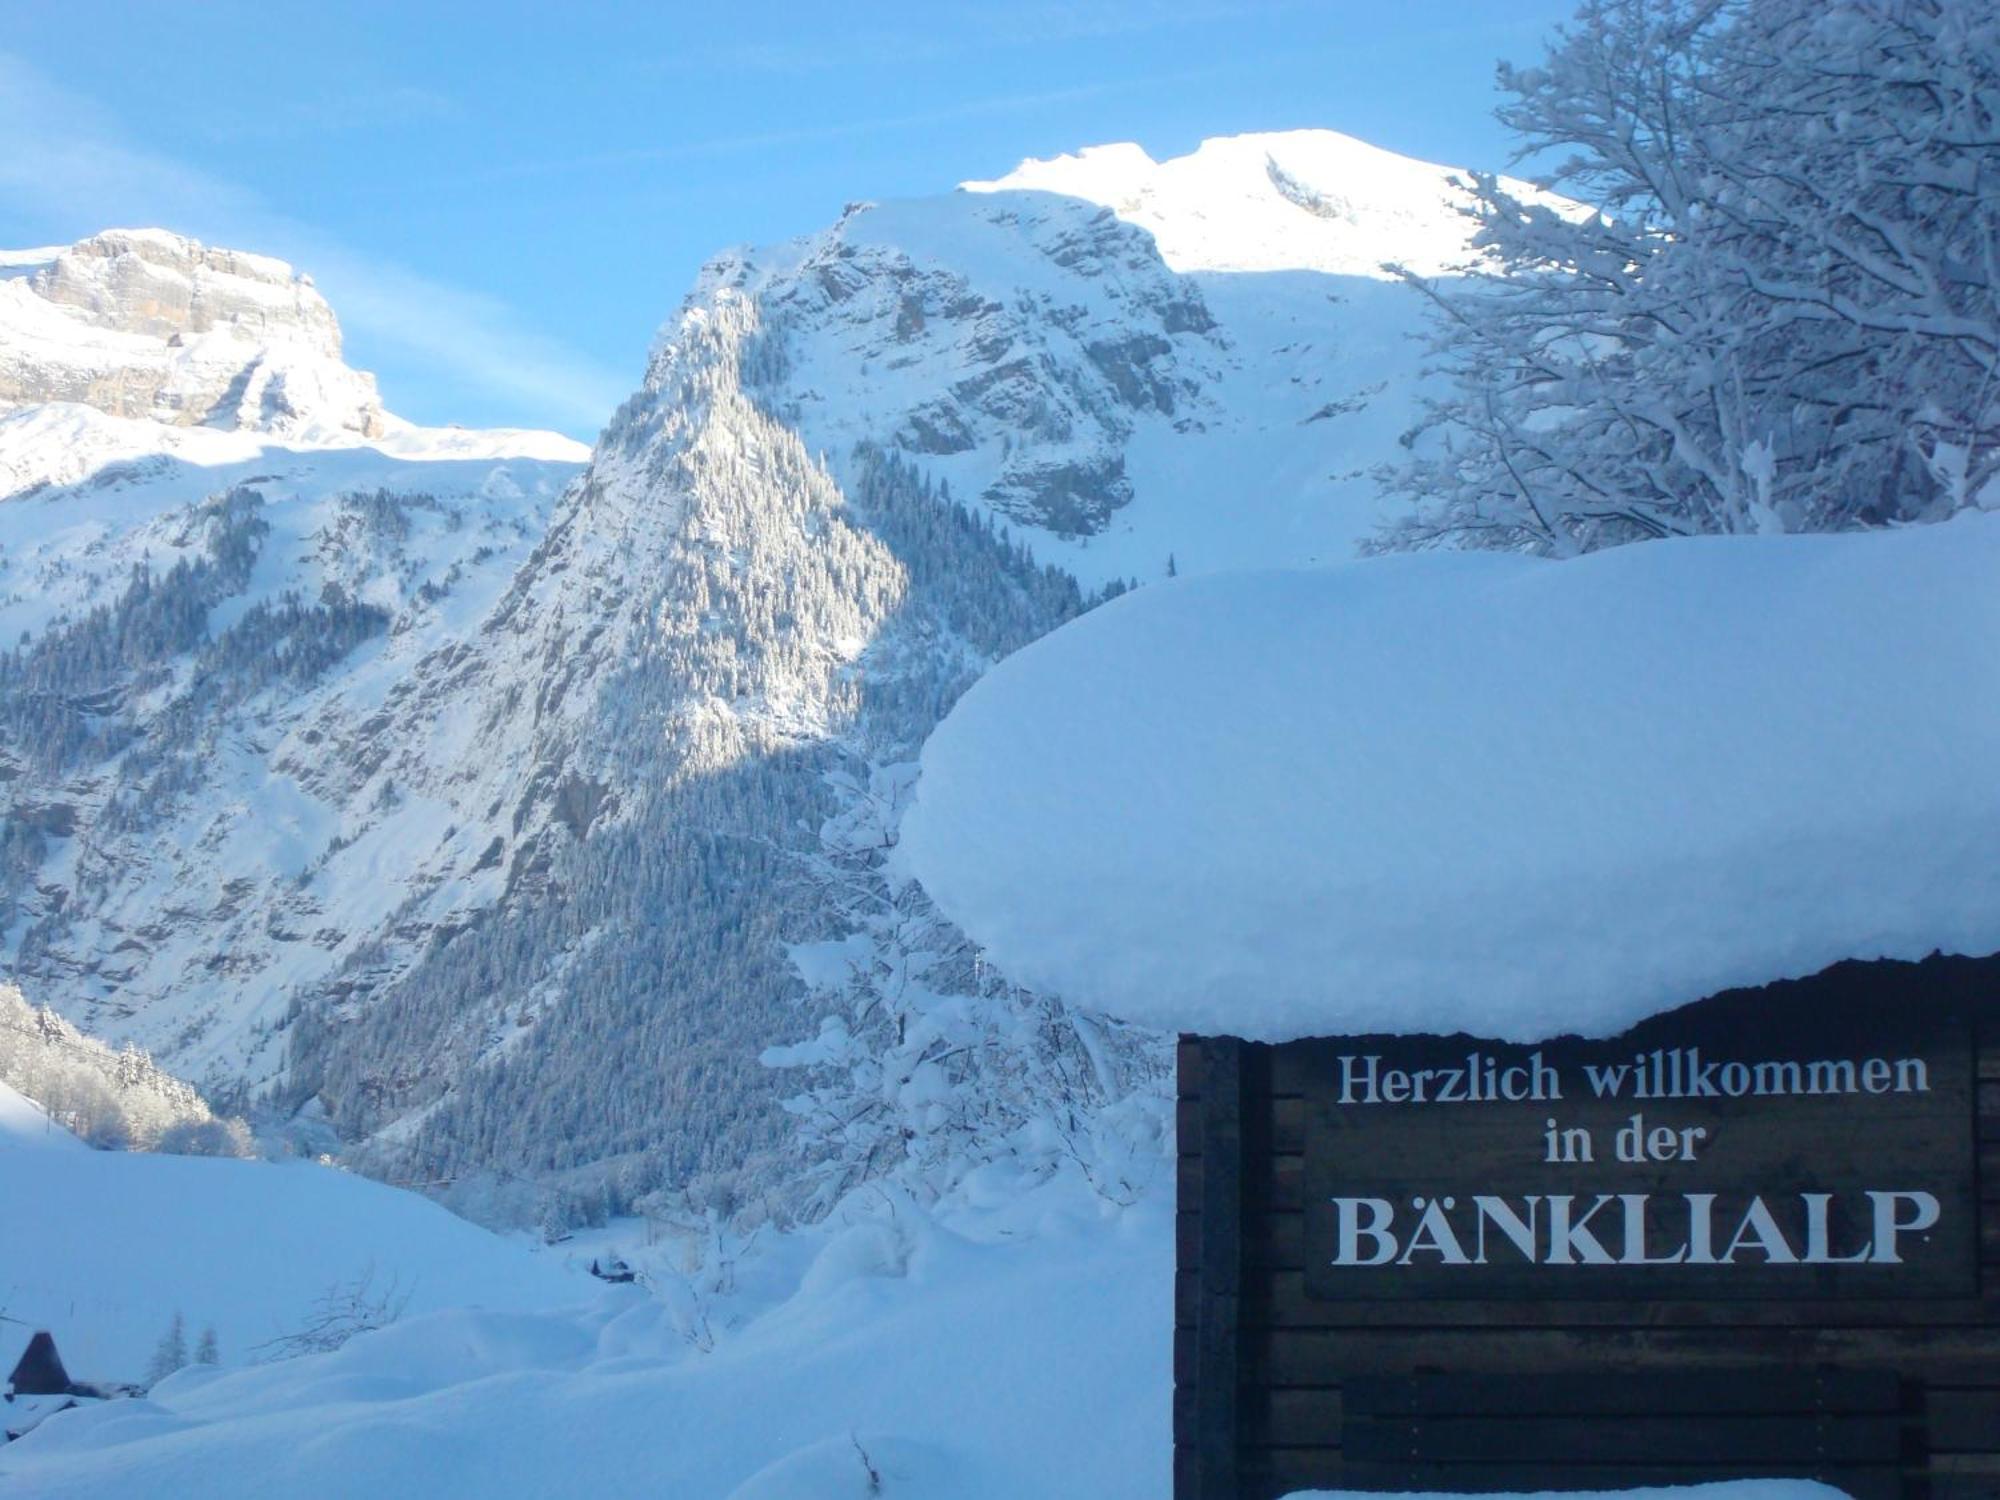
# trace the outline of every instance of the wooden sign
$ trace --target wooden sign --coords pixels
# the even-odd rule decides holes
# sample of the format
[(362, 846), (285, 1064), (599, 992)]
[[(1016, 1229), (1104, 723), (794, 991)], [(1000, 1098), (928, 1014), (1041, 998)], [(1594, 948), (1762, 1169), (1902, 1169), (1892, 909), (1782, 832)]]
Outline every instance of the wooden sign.
[(1181, 1189), (1176, 1365), (1176, 1500), (1272, 1500), (1295, 1489), (1565, 1490), (1752, 1476), (1819, 1477), (1862, 1497), (2000, 1500), (2000, 959), (1844, 965), (1811, 979), (1714, 997), (1605, 1040), (1514, 1045), (1473, 1038), (1331, 1037), (1272, 1047), (1190, 1038), (1182, 1046)]
[(1511, 1047), (1448, 1039), (1305, 1042), (1295, 1048), (1304, 1097), (1306, 1293), (1320, 1298), (1772, 1298), (1973, 1296), (1977, 1291), (1977, 1201), (1974, 1190), (1973, 1053), (1970, 1028), (1926, 1016), (1921, 1032), (1893, 1006), (1853, 1016), (1841, 1027), (1748, 1005), (1707, 1009), (1642, 1028), (1614, 1042)]

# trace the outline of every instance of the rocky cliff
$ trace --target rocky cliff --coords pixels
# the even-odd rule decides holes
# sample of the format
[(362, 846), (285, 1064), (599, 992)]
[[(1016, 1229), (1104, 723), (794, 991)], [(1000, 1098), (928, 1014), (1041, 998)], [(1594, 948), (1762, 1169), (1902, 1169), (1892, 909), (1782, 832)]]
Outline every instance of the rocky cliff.
[(307, 277), (268, 257), (212, 247), (160, 230), (110, 230), (57, 250), (6, 253), (0, 260), (0, 403), (78, 402), (115, 416), (287, 434), (317, 427), (372, 437), (383, 430), (384, 416), (373, 379), (344, 365), (336, 315)]

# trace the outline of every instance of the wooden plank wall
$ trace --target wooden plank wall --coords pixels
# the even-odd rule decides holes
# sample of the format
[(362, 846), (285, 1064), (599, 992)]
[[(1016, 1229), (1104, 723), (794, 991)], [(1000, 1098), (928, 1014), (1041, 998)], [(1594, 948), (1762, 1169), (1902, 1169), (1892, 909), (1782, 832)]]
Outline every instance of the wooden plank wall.
[[(1300, 1489), (1537, 1489), (1682, 1482), (1769, 1473), (1825, 1477), (1861, 1500), (2000, 1500), (2000, 1017), (1978, 1035), (1981, 1296), (1975, 1301), (1501, 1304), (1313, 1301), (1304, 1296), (1302, 1214), (1304, 1102), (1283, 1050), (1222, 1039), (1183, 1039), (1179, 1054), (1179, 1193), (1174, 1422), (1176, 1500), (1272, 1500)], [(1666, 1369), (1717, 1378), (1742, 1369), (1894, 1372), (1894, 1411), (1862, 1411), (1801, 1399), (1795, 1412), (1746, 1412), (1716, 1386), (1718, 1410), (1684, 1412), (1650, 1434), (1613, 1408), (1603, 1414), (1602, 1440), (1578, 1441), (1574, 1417), (1556, 1454), (1534, 1451), (1528, 1429), (1518, 1463), (1414, 1463), (1396, 1458), (1395, 1437), (1380, 1412), (1357, 1412), (1344, 1397), (1364, 1382), (1428, 1373), (1508, 1377), (1516, 1386), (1568, 1374), (1601, 1382)], [(1755, 1421), (1817, 1422), (1824, 1458), (1763, 1469), (1742, 1459)], [(1229, 1159), (1236, 1188), (1219, 1185), (1210, 1164)], [(1435, 1421), (1422, 1450), (1438, 1453)]]

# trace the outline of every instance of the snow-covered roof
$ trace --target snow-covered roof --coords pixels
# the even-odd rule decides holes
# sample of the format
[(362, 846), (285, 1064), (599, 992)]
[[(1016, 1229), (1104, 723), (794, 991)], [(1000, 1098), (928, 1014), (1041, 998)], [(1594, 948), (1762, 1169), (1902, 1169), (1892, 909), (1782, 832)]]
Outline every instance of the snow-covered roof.
[(1263, 1040), (1362, 1032), (1460, 1032), (1524, 1041), (1569, 1032), (1601, 1036), (1719, 989), (1805, 975), (1843, 959), (2000, 951), (2000, 514), (1901, 531), (1831, 536), (1701, 538), (1647, 543), (1559, 563), (1499, 554), (1399, 555), (1318, 571), (1222, 576), (1155, 585), (1101, 608), (1003, 663), (974, 686), (928, 743), (900, 858), (1012, 979), (1150, 1026)]

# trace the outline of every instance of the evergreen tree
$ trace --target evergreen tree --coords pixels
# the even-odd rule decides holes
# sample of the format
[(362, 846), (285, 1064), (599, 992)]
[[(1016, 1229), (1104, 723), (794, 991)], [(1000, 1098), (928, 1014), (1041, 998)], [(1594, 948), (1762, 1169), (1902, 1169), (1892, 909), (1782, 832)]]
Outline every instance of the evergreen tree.
[(146, 1383), (153, 1386), (186, 1366), (189, 1362), (183, 1315), (177, 1310), (167, 1331), (162, 1337), (149, 1364)]

